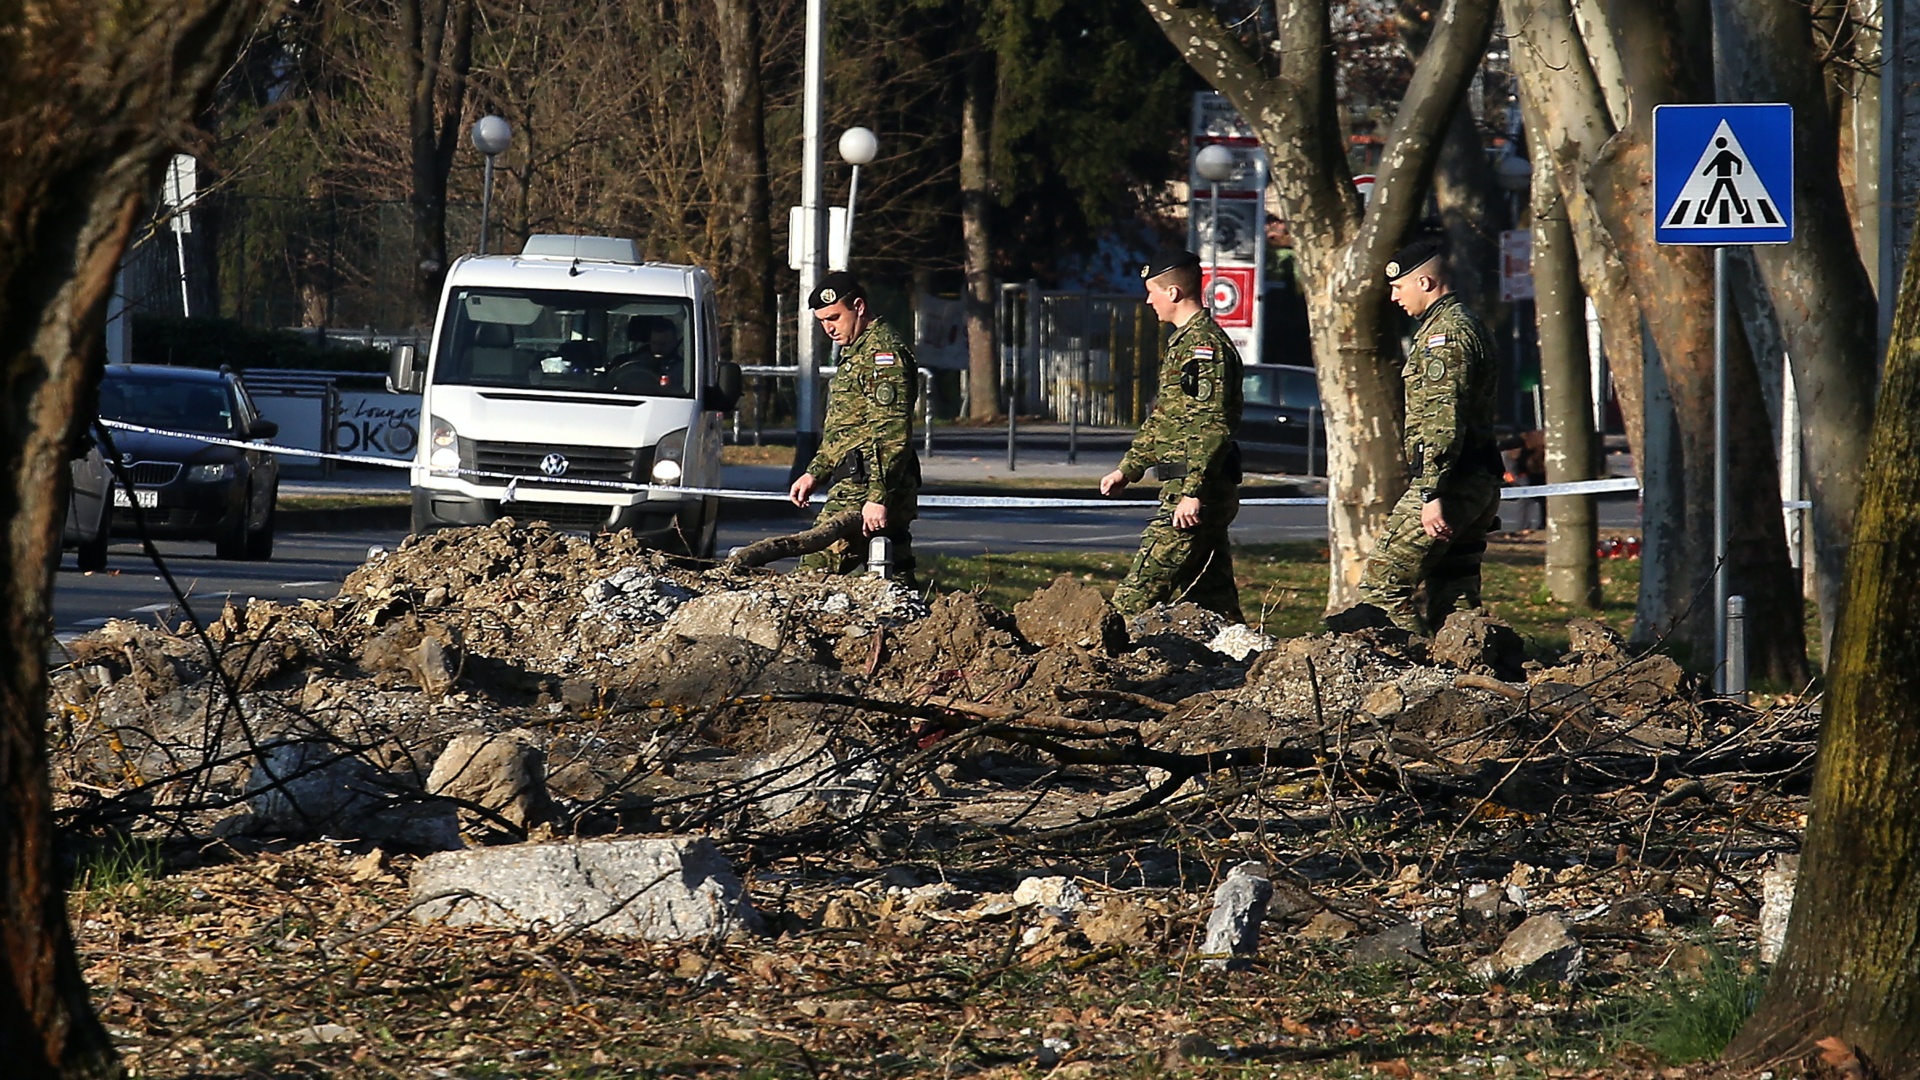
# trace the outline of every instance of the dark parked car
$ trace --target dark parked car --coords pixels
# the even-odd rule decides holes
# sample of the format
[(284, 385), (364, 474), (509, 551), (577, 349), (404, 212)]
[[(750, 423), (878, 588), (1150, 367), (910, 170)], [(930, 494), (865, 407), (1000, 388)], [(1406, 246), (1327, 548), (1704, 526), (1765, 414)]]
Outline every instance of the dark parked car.
[(90, 435), (82, 438), (77, 455), (70, 462), (71, 484), (69, 507), (63, 530), (63, 549), (76, 549), (78, 568), (82, 571), (97, 571), (105, 569), (112, 528), (112, 504), (110, 493), (113, 477), (96, 441)]
[(1243, 376), (1243, 416), (1237, 438), (1241, 446), (1245, 471), (1317, 474), (1325, 472), (1326, 454), (1325, 432), (1315, 373), (1313, 368), (1266, 364), (1245, 365)]
[(182, 435), (112, 429), (112, 441), (135, 489), (131, 499), (122, 483), (114, 485), (115, 531), (123, 535), (136, 533), (134, 505), (154, 538), (213, 540), (220, 558), (263, 561), (272, 557), (278, 472), (275, 456), (262, 448), (222, 445), (192, 437), (198, 434), (242, 444), (276, 436), (276, 423), (261, 418), (238, 377), (228, 372), (158, 366), (109, 365), (100, 387), (99, 408), (101, 418)]

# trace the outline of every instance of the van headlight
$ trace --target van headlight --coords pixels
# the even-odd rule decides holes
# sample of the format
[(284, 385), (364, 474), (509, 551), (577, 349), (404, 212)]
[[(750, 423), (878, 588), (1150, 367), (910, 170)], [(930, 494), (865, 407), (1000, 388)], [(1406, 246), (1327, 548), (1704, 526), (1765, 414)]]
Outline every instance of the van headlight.
[(654, 482), (667, 485), (678, 485), (684, 476), (684, 461), (688, 429), (682, 428), (669, 433), (661, 438), (656, 445), (655, 461), (651, 471), (651, 478)]
[(188, 469), (188, 479), (192, 482), (218, 482), (227, 480), (235, 474), (235, 468), (232, 463), (222, 462), (194, 465)]
[(452, 425), (441, 418), (431, 417), (430, 421), (429, 452), (427, 461), (430, 468), (439, 471), (450, 472), (457, 471), (461, 466), (457, 435)]

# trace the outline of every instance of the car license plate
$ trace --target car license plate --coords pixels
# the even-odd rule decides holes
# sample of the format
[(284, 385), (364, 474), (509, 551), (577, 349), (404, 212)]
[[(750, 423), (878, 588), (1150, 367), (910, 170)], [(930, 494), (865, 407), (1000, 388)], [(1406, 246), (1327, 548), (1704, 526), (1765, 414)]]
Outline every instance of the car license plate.
[[(143, 508), (153, 508), (157, 506), (157, 491), (148, 489), (136, 489), (134, 495), (138, 505)], [(123, 508), (132, 506), (125, 488), (114, 487), (114, 506)]]

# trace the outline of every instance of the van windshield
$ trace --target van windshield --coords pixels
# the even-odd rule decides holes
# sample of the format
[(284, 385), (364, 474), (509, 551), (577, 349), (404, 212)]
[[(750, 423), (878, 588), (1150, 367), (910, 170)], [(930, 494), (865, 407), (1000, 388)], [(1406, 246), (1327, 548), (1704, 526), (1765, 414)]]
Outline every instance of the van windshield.
[(450, 300), (433, 374), (433, 383), (489, 387), (540, 388), (652, 397), (692, 397), (691, 301), (685, 298), (586, 293), (557, 290), (456, 289)]

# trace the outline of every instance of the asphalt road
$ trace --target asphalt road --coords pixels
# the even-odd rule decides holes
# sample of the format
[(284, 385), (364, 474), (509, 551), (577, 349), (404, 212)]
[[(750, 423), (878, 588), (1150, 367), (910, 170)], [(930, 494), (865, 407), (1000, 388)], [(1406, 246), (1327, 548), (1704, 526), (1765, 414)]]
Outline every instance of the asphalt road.
[[(286, 600), (330, 597), (373, 546), (394, 547), (404, 537), (404, 529), (347, 532), (280, 532), (273, 560), (264, 564), (216, 560), (211, 543), (162, 543), (159, 547), (163, 560), (201, 621), (213, 619), (228, 598)], [(927, 509), (914, 526), (915, 546), (920, 551), (953, 555), (1031, 551), (1133, 551), (1150, 505), (1098, 510)], [(171, 626), (183, 617), (167, 585), (135, 541), (114, 543), (106, 573), (81, 574), (69, 552), (65, 556), (54, 587), (55, 638), (64, 641), (102, 625), (110, 618), (160, 619)], [(1322, 539), (1325, 535), (1324, 509), (1317, 507), (1244, 507), (1233, 529), (1236, 541), (1248, 543)], [(720, 551), (805, 524), (798, 512), (789, 518), (723, 520), (719, 541)], [(1602, 528), (1631, 529), (1637, 520), (1636, 503), (1622, 499), (1601, 502)]]

